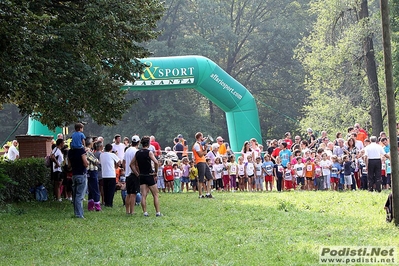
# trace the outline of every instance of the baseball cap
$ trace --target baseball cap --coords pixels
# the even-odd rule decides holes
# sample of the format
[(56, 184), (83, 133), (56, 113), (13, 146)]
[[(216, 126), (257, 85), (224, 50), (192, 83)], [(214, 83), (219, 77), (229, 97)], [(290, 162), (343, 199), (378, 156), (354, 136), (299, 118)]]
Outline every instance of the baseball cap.
[(183, 135), (182, 134), (178, 134), (177, 138), (183, 138)]
[(308, 127), (307, 132), (312, 133), (313, 131), (310, 127), (309, 129)]
[(132, 142), (136, 142), (134, 143), (140, 142), (140, 137), (138, 135), (134, 135), (132, 138)]

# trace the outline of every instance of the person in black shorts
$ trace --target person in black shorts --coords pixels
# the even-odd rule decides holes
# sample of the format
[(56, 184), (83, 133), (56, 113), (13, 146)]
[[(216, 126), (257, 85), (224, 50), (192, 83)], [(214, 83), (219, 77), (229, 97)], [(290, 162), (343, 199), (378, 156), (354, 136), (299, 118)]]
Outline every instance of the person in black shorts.
[[(142, 197), (141, 205), (145, 216), (149, 216), (147, 209), (146, 200), (149, 188), (153, 196), (154, 201), (154, 205), (156, 212), (156, 217), (163, 216), (160, 212), (159, 200), (158, 196), (157, 181), (156, 181), (158, 169), (158, 162), (153, 152), (149, 150), (150, 142), (150, 136), (145, 136), (141, 138), (142, 149), (136, 152), (136, 153), (130, 165), (131, 165), (133, 173), (140, 178), (140, 189)], [(152, 167), (151, 162), (155, 163), (154, 164), (154, 170)]]

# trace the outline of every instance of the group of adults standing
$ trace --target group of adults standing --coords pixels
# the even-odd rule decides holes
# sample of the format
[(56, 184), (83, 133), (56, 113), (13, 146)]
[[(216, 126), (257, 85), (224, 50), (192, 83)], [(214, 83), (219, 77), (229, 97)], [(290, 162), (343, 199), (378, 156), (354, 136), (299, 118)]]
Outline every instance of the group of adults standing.
[[(149, 216), (147, 211), (146, 198), (149, 191), (153, 194), (156, 212), (156, 216), (161, 216), (159, 208), (158, 192), (154, 178), (157, 172), (158, 162), (155, 157), (154, 152), (149, 150), (150, 144), (150, 136), (145, 136), (140, 139), (137, 135), (133, 135), (131, 144), (121, 142), (121, 135), (115, 135), (113, 143), (103, 144), (104, 140), (102, 137), (86, 138), (83, 133), (83, 125), (78, 122), (75, 126), (75, 131), (72, 135), (71, 147), (64, 156), (61, 150), (64, 150), (64, 141), (62, 133), (59, 135), (51, 154), (53, 163), (52, 176), (54, 183), (54, 194), (55, 198), (61, 200), (59, 193), (62, 182), (61, 171), (66, 170), (60, 167), (66, 160), (72, 175), (72, 200), (74, 208), (74, 215), (78, 218), (84, 218), (83, 201), (88, 189), (88, 211), (101, 211), (100, 195), (103, 195), (103, 206), (108, 207), (112, 207), (116, 188), (116, 179), (117, 171), (125, 171), (127, 194), (125, 204), (127, 214), (134, 214), (134, 210), (136, 195), (141, 192), (141, 203), (144, 216)], [(75, 137), (82, 138), (80, 143), (76, 144), (74, 140)], [(138, 148), (141, 142), (141, 149)]]

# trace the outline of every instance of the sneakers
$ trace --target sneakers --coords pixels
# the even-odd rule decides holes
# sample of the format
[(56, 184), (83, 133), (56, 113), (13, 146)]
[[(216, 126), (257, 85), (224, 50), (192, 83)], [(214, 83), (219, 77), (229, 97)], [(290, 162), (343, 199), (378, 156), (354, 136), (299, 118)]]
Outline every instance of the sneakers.
[(93, 200), (89, 200), (88, 203), (88, 211), (94, 211), (94, 201)]
[(159, 212), (157, 212), (156, 215), (156, 217), (159, 217), (164, 216)]
[(204, 196), (207, 198), (213, 198), (212, 194), (210, 194), (208, 195)]
[(94, 207), (96, 211), (102, 211), (102, 209), (100, 203), (94, 203)]
[(200, 195), (199, 198), (205, 198), (205, 196), (204, 195)]
[(144, 216), (147, 217), (149, 216), (148, 212), (144, 212)]

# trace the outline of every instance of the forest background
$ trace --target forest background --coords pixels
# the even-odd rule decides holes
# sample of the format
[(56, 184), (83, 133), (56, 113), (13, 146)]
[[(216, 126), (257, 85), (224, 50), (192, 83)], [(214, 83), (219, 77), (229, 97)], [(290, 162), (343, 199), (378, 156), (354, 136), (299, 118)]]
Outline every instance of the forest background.
[[(387, 127), (385, 96), (381, 25), (379, 1), (351, 0), (344, 1), (330, 0), (283, 0), (279, 1), (265, 0), (168, 0), (164, 2), (164, 14), (157, 23), (156, 30), (160, 32), (156, 39), (141, 42), (142, 46), (150, 51), (152, 56), (201, 55), (209, 58), (246, 87), (257, 101), (264, 145), (268, 139), (283, 138), (285, 131), (304, 136), (307, 128), (312, 127), (316, 133), (326, 129), (332, 139), (338, 131), (345, 132), (346, 128), (358, 121), (369, 133), (376, 134)], [(162, 147), (173, 145), (173, 138), (181, 133), (190, 143), (194, 142), (194, 135), (198, 130), (213, 136), (222, 136), (228, 141), (227, 127), (224, 112), (207, 99), (194, 90), (172, 90), (168, 91), (131, 91), (126, 93), (126, 100), (132, 100), (133, 104), (122, 106), (127, 112), (113, 126), (101, 125), (88, 114), (83, 114), (83, 120), (87, 122), (84, 133), (88, 136), (104, 136), (109, 143), (115, 134), (130, 137), (134, 134), (145, 135), (155, 135)], [(27, 118), (23, 121), (15, 132), (16, 125), (24, 118), (15, 104), (5, 103), (0, 113), (0, 141), (11, 140), (15, 135), (27, 133)], [(399, 58), (397, 48), (399, 25), (399, 10), (397, 1), (391, 0), (391, 25), (395, 84), (399, 75), (397, 65)], [(102, 92), (93, 92), (93, 105), (97, 105), (96, 100)], [(69, 123), (69, 136), (73, 131), (73, 124)], [(243, 120), (242, 128), (247, 126)], [(113, 112), (108, 107), (107, 112)]]

